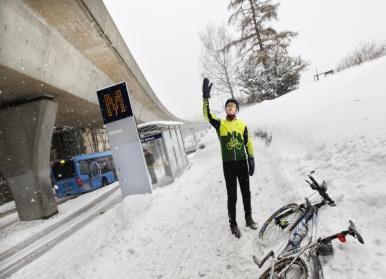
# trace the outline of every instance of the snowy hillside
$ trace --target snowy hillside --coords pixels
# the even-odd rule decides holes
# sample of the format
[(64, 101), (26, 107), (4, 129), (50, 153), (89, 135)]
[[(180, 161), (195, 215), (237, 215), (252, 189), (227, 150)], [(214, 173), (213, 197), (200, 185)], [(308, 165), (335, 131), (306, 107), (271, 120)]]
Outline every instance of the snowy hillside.
[[(267, 204), (274, 203), (274, 208), (286, 201), (298, 200), (309, 190), (304, 182), (305, 174), (312, 169), (316, 169), (316, 175), (320, 180), (324, 179), (328, 182), (330, 195), (336, 200), (337, 207), (321, 209), (320, 233), (324, 235), (337, 232), (346, 227), (348, 218), (354, 220), (364, 237), (366, 245), (363, 246), (353, 240), (344, 245), (339, 245), (333, 260), (329, 261), (325, 267), (327, 278), (383, 278), (386, 270), (386, 246), (383, 237), (386, 229), (386, 58), (347, 70), (273, 101), (249, 108), (240, 116), (250, 122), (250, 130), (255, 131), (261, 128), (273, 137), (270, 147), (264, 149), (263, 153), (258, 153), (257, 174), (254, 183), (262, 190), (256, 203)], [(265, 172), (267, 158), (269, 163), (275, 163), (269, 167), (273, 172)], [(263, 216), (268, 216), (270, 208), (263, 205)], [(273, 173), (276, 177), (275, 182), (269, 181)], [(267, 197), (271, 202), (266, 202)]]
[[(254, 216), (259, 225), (278, 207), (289, 202), (302, 202), (303, 197), (311, 192), (303, 179), (309, 171), (315, 169), (317, 178), (328, 182), (330, 195), (337, 203), (336, 207), (323, 208), (320, 212), (319, 232), (321, 236), (337, 232), (348, 227), (349, 218), (355, 222), (365, 241), (365, 246), (351, 238), (344, 244), (335, 243), (335, 256), (323, 259), (325, 278), (383, 278), (386, 273), (386, 245), (384, 239), (386, 228), (386, 58), (365, 65), (347, 70), (275, 100), (241, 109), (239, 117), (247, 122), (251, 134), (261, 130), (272, 136), (271, 145), (265, 145), (265, 141), (259, 137), (254, 137), (256, 165), (256, 173), (251, 179), (252, 204)], [(238, 201), (238, 219), (242, 235), (239, 240), (230, 234), (227, 221), (225, 184), (223, 177), (219, 144), (215, 133), (212, 128), (202, 140), (207, 148), (198, 151), (191, 159), (191, 168), (172, 185), (158, 189), (151, 195), (129, 197), (78, 232), (26, 267), (18, 271), (12, 278), (256, 278), (259, 271), (252, 261), (252, 255), (262, 256), (268, 250), (257, 238), (257, 232), (245, 228), (240, 195)]]

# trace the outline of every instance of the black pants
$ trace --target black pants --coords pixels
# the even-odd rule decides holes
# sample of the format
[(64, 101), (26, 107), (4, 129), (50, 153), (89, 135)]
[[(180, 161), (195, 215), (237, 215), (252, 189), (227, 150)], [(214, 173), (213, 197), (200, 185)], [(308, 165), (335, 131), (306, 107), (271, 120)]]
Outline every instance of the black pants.
[(228, 212), (230, 225), (233, 226), (237, 225), (236, 218), (237, 187), (237, 179), (238, 179), (241, 191), (243, 202), (244, 207), (245, 217), (251, 216), (251, 198), (250, 189), (248, 168), (248, 164), (246, 160), (240, 161), (224, 161), (223, 164), (224, 175), (226, 183), (228, 203)]
[(152, 184), (156, 184), (158, 182), (157, 178), (153, 165), (149, 166), (148, 165), (148, 169), (152, 182)]

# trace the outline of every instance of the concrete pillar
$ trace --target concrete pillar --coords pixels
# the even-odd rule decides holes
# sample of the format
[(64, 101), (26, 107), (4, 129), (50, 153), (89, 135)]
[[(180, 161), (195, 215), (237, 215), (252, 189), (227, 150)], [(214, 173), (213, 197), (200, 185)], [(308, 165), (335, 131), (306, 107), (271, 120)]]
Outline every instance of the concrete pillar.
[(32, 100), (14, 103), (0, 110), (0, 169), (6, 178), (11, 189), (16, 205), (20, 220), (24, 221), (49, 218), (58, 212), (50, 180), (50, 152), (52, 135), (58, 106), (59, 105), (50, 98), (45, 96), (35, 98)]

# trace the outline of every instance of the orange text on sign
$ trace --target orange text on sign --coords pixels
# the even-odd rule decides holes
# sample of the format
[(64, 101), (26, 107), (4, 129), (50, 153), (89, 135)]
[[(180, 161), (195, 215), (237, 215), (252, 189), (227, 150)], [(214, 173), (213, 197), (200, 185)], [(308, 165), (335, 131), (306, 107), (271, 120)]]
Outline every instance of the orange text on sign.
[(120, 90), (116, 90), (113, 94), (104, 95), (104, 99), (105, 107), (106, 108), (108, 117), (112, 117), (114, 115), (112, 114), (118, 115), (121, 113), (125, 113), (127, 109), (124, 104), (122, 94)]

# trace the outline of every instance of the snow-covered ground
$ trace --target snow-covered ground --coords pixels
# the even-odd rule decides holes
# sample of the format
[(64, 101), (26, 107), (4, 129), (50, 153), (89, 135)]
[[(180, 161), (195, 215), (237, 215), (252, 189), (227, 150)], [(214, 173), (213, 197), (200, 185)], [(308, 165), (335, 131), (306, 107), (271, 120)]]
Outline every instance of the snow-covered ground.
[[(304, 196), (311, 193), (303, 179), (309, 171), (315, 169), (317, 178), (328, 182), (330, 195), (337, 203), (336, 207), (323, 208), (320, 212), (319, 232), (321, 236), (331, 234), (347, 228), (349, 218), (355, 222), (365, 241), (365, 246), (351, 238), (344, 244), (335, 243), (335, 255), (323, 259), (325, 278), (384, 278), (386, 273), (386, 245), (384, 239), (386, 228), (386, 78), (386, 57), (370, 63), (347, 70), (275, 100), (242, 109), (239, 117), (248, 123), (250, 134), (260, 129), (272, 136), (272, 142), (268, 147), (260, 137), (254, 137), (256, 165), (256, 173), (251, 179), (253, 214), (259, 225), (279, 206), (295, 201), (301, 202)], [(88, 225), (12, 276), (16, 278), (256, 278), (259, 272), (252, 260), (252, 254), (262, 256), (269, 249), (257, 240), (257, 232), (245, 228), (240, 197), (238, 203), (238, 218), (242, 236), (239, 240), (230, 234), (227, 221), (225, 184), (223, 178), (219, 144), (213, 129), (202, 141), (207, 146), (191, 157), (191, 168), (171, 185), (156, 189), (152, 195), (131, 196), (93, 221)]]
[[(113, 190), (118, 185), (118, 181), (96, 191), (87, 193), (76, 198), (69, 200), (57, 206), (60, 213), (46, 220), (23, 221), (19, 221), (18, 217), (16, 212), (0, 219), (0, 227), (5, 227), (0, 232), (0, 253), (2, 253), (19, 243), (23, 242), (50, 227), (61, 222), (65, 219), (70, 217), (75, 212), (80, 212), (81, 209), (104, 194)], [(11, 208), (12, 204), (15, 206), (14, 202), (9, 202), (0, 208)], [(7, 222), (14, 220), (16, 223), (8, 227)]]

